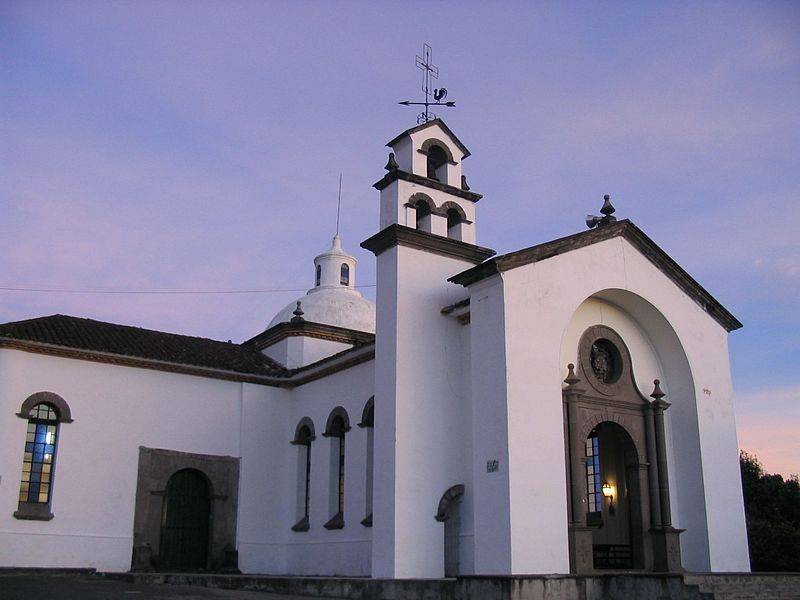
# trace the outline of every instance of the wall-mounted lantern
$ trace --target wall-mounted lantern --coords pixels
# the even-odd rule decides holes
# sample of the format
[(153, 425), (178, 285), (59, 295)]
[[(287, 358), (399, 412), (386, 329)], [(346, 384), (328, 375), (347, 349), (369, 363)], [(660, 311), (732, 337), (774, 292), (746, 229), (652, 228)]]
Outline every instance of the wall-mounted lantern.
[(614, 494), (614, 487), (607, 482), (603, 482), (601, 489), (603, 496), (609, 500), (609, 514), (613, 516), (615, 513), (613, 502)]

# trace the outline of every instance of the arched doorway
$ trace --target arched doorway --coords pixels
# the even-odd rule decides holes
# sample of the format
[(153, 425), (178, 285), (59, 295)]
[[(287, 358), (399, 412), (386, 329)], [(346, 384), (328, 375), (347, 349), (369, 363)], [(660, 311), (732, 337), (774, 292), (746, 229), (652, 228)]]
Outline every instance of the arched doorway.
[(159, 567), (165, 570), (196, 570), (208, 568), (209, 529), (210, 521), (210, 492), (209, 485), (205, 477), (200, 471), (193, 469), (182, 469), (173, 474), (168, 481), (162, 511)]
[(630, 351), (618, 333), (604, 325), (593, 325), (583, 332), (578, 346), (578, 367), (570, 363), (563, 393), (568, 473), (570, 568), (573, 573), (590, 573), (597, 569), (642, 569), (673, 572), (680, 570), (680, 547), (678, 537), (683, 530), (672, 528), (671, 519), (664, 411), (671, 405), (665, 401), (657, 379), (649, 399), (642, 395), (634, 381)]
[(592, 529), (592, 556), (594, 569), (623, 569), (642, 568), (644, 564), (642, 544), (641, 507), (641, 492), (639, 484), (639, 457), (635, 445), (627, 431), (617, 423), (605, 421), (595, 426), (586, 439), (587, 523)]
[(464, 491), (464, 487), (461, 483), (448, 489), (440, 500), (436, 516), (436, 520), (444, 523), (444, 577), (457, 577), (460, 573), (460, 542), (461, 520), (461, 501)]

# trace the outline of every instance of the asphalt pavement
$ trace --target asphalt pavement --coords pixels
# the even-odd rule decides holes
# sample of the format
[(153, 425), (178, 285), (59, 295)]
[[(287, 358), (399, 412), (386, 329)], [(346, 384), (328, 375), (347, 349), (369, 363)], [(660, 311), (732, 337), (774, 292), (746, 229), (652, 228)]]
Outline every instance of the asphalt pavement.
[[(194, 586), (132, 583), (104, 578), (98, 575), (84, 574), (59, 574), (28, 572), (0, 571), (0, 600), (130, 600), (143, 599), (164, 600), (169, 599), (192, 600), (310, 600), (308, 596), (285, 595), (257, 591), (227, 590)], [(317, 598), (317, 600), (336, 600), (332, 598)]]

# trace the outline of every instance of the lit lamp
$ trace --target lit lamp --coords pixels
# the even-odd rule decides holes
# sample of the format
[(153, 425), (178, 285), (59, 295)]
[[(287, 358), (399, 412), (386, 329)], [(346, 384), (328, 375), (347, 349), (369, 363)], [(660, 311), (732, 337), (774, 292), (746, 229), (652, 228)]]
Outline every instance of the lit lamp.
[(614, 516), (615, 512), (613, 502), (613, 495), (614, 489), (612, 485), (605, 481), (602, 485), (601, 490), (604, 497), (609, 499), (609, 514)]

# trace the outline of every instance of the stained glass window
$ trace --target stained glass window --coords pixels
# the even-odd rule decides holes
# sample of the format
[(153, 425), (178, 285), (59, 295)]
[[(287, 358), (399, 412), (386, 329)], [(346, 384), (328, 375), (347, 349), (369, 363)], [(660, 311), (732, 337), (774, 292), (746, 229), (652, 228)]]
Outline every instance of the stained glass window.
[(58, 416), (55, 411), (50, 405), (41, 403), (34, 406), (29, 413), (19, 498), (20, 502), (47, 504), (50, 498), (58, 428)]

